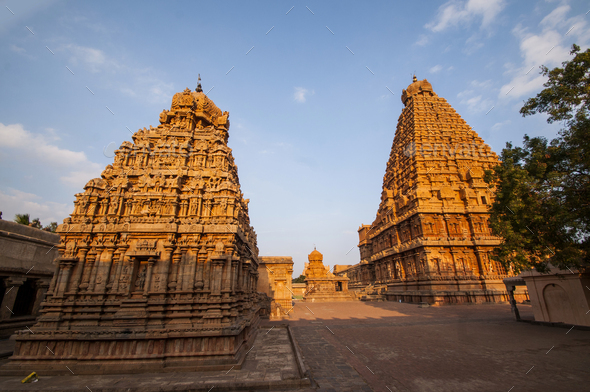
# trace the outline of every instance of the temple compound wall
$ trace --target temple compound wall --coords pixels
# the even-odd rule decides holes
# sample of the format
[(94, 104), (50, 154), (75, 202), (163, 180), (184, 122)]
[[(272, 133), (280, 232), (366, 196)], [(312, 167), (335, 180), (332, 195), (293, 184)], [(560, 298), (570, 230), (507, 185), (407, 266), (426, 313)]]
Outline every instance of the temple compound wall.
[(271, 299), (270, 320), (274, 320), (289, 319), (293, 305), (292, 299), (293, 299), (292, 277), (293, 269), (293, 261), (291, 257), (259, 257), (259, 263), (258, 270), (259, 274), (258, 285), (258, 291), (267, 294)]
[[(488, 222), (489, 217), (488, 208), (495, 195), (483, 180), (484, 172), (498, 164), (498, 157), (444, 99), (436, 94), (427, 80), (418, 81), (414, 76), (414, 81), (402, 94), (403, 109), (399, 119), (384, 177), (380, 204), (375, 219), (371, 225), (362, 225), (359, 230), (360, 263), (337, 274), (349, 277), (351, 288), (361, 288), (367, 285), (387, 284), (387, 299), (436, 304), (509, 301), (502, 279), (512, 274), (490, 258), (490, 253), (502, 240), (492, 235)], [(527, 299), (525, 292), (517, 293), (520, 300)]]
[(235, 163), (228, 145), (229, 113), (221, 111), (203, 92), (200, 83), (195, 91), (187, 90), (174, 95), (170, 109), (160, 113), (160, 125), (139, 130), (132, 135), (133, 143), (125, 141), (115, 153), (114, 163), (106, 167), (100, 178), (92, 179), (76, 197), (72, 214), (58, 228), (60, 239), (57, 272), (53, 277), (37, 323), (30, 331), (19, 333), (13, 358), (0, 371), (29, 373), (33, 368), (40, 374), (69, 374), (68, 365), (76, 374), (97, 373), (139, 372), (239, 368), (254, 339), (259, 321), (260, 303), (257, 288), (259, 258), (256, 237), (248, 216), (248, 201), (241, 192)]
[(59, 235), (13, 222), (0, 219), (0, 337), (6, 337), (12, 335), (15, 331), (32, 327), (39, 312), (41, 304), (48, 289), (56, 267), (54, 260), (58, 254)]

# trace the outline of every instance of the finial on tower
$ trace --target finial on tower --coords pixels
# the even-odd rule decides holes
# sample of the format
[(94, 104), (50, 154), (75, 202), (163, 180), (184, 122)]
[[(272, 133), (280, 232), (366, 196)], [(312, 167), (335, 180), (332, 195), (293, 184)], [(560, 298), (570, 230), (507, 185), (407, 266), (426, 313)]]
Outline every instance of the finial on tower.
[(413, 76), (413, 82), (417, 82), (417, 78), (415, 74)]
[(204, 90), (202, 90), (200, 74), (198, 74), (198, 82), (196, 90), (196, 92), (201, 92)]

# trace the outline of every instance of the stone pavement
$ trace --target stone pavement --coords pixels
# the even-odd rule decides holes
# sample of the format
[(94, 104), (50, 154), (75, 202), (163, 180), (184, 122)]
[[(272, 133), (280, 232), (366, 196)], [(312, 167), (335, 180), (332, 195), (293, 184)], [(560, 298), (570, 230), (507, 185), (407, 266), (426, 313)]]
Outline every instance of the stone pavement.
[[(420, 308), (417, 304), (355, 301), (351, 302), (311, 303), (296, 302), (289, 324), (305, 365), (312, 377), (313, 385), (296, 389), (301, 392), (404, 391), (420, 392), (433, 391), (590, 391), (590, 331), (534, 325), (515, 321), (508, 305), (500, 304), (433, 307)], [(255, 344), (242, 369), (223, 372), (168, 373), (103, 376), (79, 376), (43, 377), (35, 384), (20, 384), (21, 377), (0, 377), (0, 390), (61, 391), (210, 391), (228, 389), (231, 382), (237, 390), (259, 391), (264, 390), (278, 391), (301, 384), (301, 380), (293, 378), (298, 368), (290, 347), (285, 321), (268, 323), (268, 328), (260, 330)], [(519, 305), (521, 316), (532, 319), (531, 306)], [(259, 380), (258, 384), (243, 385), (248, 381)]]
[[(301, 349), (304, 360), (318, 386), (320, 391), (438, 391), (575, 391), (590, 390), (590, 331), (534, 325), (514, 321), (509, 305), (499, 304), (451, 306), (421, 308), (414, 304), (390, 302), (307, 303), (297, 302), (289, 323)], [(522, 317), (532, 318), (531, 306), (519, 305)]]
[[(256, 340), (241, 369), (232, 369), (228, 371), (215, 371), (184, 373), (129, 374), (116, 375), (50, 376), (41, 376), (37, 383), (20, 384), (24, 376), (6, 377), (0, 377), (0, 391), (90, 391), (94, 392), (119, 391), (124, 392), (139, 391), (143, 392), (158, 391), (199, 391), (234, 390), (238, 387), (242, 390), (279, 390), (283, 388), (297, 388), (303, 385), (309, 385), (309, 380), (301, 380), (296, 360), (287, 330), (284, 326), (276, 326), (269, 330), (259, 330)], [(75, 367), (71, 367), (71, 371), (75, 372)]]

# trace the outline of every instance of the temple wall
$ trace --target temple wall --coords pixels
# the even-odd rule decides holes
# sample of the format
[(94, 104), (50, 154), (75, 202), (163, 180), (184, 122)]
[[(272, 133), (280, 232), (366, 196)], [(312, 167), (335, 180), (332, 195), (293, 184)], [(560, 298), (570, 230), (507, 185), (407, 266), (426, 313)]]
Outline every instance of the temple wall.
[(288, 319), (290, 316), (290, 312), (293, 306), (292, 303), (293, 290), (292, 283), (293, 261), (291, 257), (260, 257), (258, 269), (259, 273), (258, 287), (258, 291), (266, 294), (272, 299), (270, 319), (275, 320)]
[(33, 326), (43, 300), (55, 271), (55, 258), (58, 254), (59, 235), (13, 222), (0, 219), (0, 336), (8, 336), (18, 330)]

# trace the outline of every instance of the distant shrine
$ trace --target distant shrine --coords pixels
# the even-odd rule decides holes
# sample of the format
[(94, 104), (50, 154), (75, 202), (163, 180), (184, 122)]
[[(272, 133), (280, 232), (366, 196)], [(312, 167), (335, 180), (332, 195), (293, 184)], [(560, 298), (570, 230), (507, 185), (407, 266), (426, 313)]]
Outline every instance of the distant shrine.
[(306, 290), (303, 296), (303, 301), (314, 302), (347, 301), (354, 299), (348, 291), (348, 283), (349, 279), (346, 277), (337, 277), (330, 272), (329, 268), (323, 265), (323, 255), (315, 249), (308, 255), (309, 263), (305, 263), (305, 267), (303, 273), (305, 277)]
[(116, 152), (113, 164), (106, 167), (100, 178), (92, 179), (76, 197), (74, 212), (57, 228), (60, 235), (58, 265), (36, 326), (17, 336), (14, 355), (3, 369), (28, 373), (33, 370), (41, 374), (68, 374), (67, 364), (79, 374), (215, 369), (239, 368), (255, 337), (261, 309), (257, 288), (258, 249), (256, 236), (248, 217), (248, 201), (241, 193), (236, 163), (228, 146), (229, 112), (223, 112), (202, 92), (200, 79), (195, 92), (187, 89), (173, 96), (170, 110), (161, 111), (157, 128), (141, 129), (133, 134), (133, 142), (124, 142)]
[[(387, 285), (387, 299), (436, 304), (453, 303), (498, 302), (509, 301), (502, 279), (511, 275), (511, 271), (505, 271), (502, 265), (492, 260), (489, 255), (502, 239), (492, 235), (488, 222), (489, 217), (488, 208), (495, 196), (483, 180), (484, 170), (490, 169), (498, 163), (498, 157), (444, 99), (436, 95), (427, 79), (418, 81), (414, 75), (414, 80), (403, 93), (401, 98), (405, 106), (399, 118), (384, 178), (380, 204), (374, 222), (370, 225), (362, 225), (359, 230), (360, 263), (337, 274), (350, 278), (351, 287), (361, 288), (373, 285)], [(524, 291), (516, 294), (521, 301), (528, 298)]]

